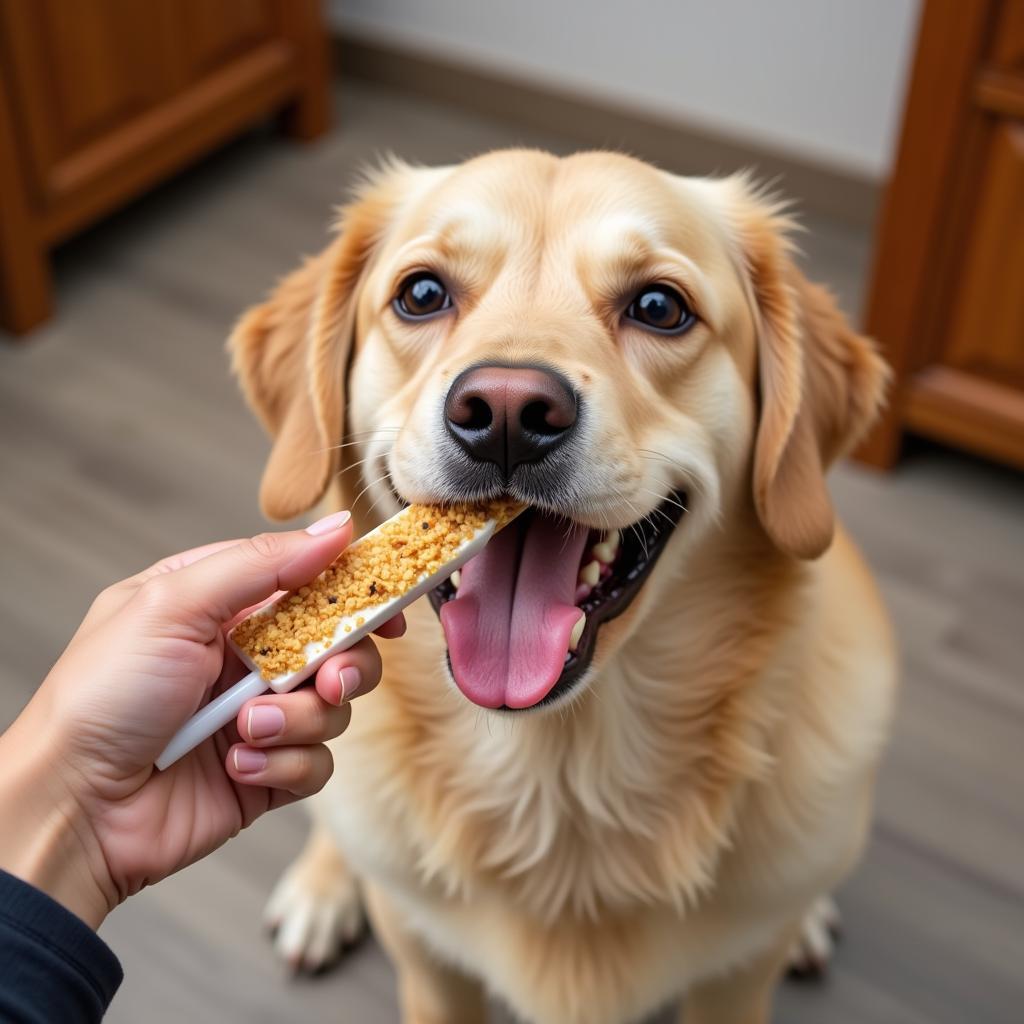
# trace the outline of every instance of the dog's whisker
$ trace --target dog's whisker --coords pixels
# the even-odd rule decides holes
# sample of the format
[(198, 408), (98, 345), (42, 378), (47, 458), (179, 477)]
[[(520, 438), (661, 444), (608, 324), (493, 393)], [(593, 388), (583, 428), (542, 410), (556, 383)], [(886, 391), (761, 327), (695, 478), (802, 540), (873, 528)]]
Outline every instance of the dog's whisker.
[[(683, 504), (669, 496), (664, 496), (649, 488), (640, 488), (640, 489), (656, 498), (661, 498), (663, 502), (670, 504), (681, 509), (684, 513), (689, 511)], [(648, 513), (648, 517), (654, 514), (660, 514), (671, 521), (670, 517), (667, 516), (661, 506), (661, 501), (657, 506)]]
[[(389, 496), (385, 493), (380, 495), (372, 502), (367, 511), (367, 517), (371, 516), (374, 510), (381, 500)], [(385, 477), (390, 480), (390, 471), (385, 471)]]
[(649, 558), (649, 553), (647, 549), (645, 539), (635, 523), (630, 525), (631, 530), (638, 541), (645, 554), (645, 558)]
[(315, 450), (316, 451), (309, 454), (321, 453), (331, 451), (339, 451), (351, 447), (363, 445), (374, 442), (358, 441), (351, 441), (328, 447)]
[(636, 449), (639, 453), (654, 456), (674, 466), (684, 473), (688, 472), (687, 467), (678, 461), (663, 453), (656, 450), (640, 448)]
[(391, 475), (386, 471), (382, 475), (371, 481), (358, 493), (352, 503), (353, 507), (357, 505), (362, 496), (371, 488), (384, 481)]
[(574, 525), (571, 519), (567, 519), (561, 547), (560, 550), (560, 554), (563, 554), (571, 539)]
[(349, 447), (355, 447), (366, 444), (373, 444), (379, 441), (389, 441), (393, 445), (397, 438), (388, 436), (380, 437), (366, 437), (350, 441), (342, 441), (337, 444), (331, 444), (321, 449), (315, 449), (309, 455), (314, 455), (325, 452), (340, 452)]
[(642, 488), (648, 493), (658, 498), (667, 503), (675, 506), (679, 508), (684, 512), (689, 512), (688, 508), (672, 495), (662, 495), (658, 492), (652, 490), (648, 488)]
[(644, 537), (642, 533), (638, 528), (638, 524), (642, 522), (645, 517), (639, 515), (639, 511), (634, 504), (627, 499), (623, 498), (634, 513), (638, 515), (638, 519), (630, 525), (630, 529), (632, 530), (645, 554), (645, 559), (650, 560), (650, 554)]
[[(670, 527), (674, 527), (676, 524), (668, 514), (662, 509), (659, 507), (654, 510), (654, 514), (660, 515), (670, 526)], [(653, 526), (653, 520), (652, 523)]]
[(374, 454), (347, 465), (337, 472), (336, 476), (340, 478), (350, 471), (357, 468), (362, 465), (375, 459), (379, 456), (375, 452)]
[[(689, 512), (688, 508), (671, 495), (662, 495), (661, 493), (645, 487), (639, 489), (653, 496), (661, 501), (665, 502), (679, 508), (684, 512)], [(658, 509), (654, 511), (660, 510), (660, 504)]]
[[(649, 458), (656, 458), (675, 468), (688, 477), (690, 472), (684, 465), (675, 460), (668, 457), (661, 453), (645, 449), (638, 449), (642, 457)], [(648, 493), (652, 493), (661, 498), (677, 505), (684, 511), (689, 511), (671, 495), (660, 495), (655, 492), (645, 489)]]
[(646, 557), (649, 561), (650, 556), (645, 539), (642, 533), (638, 528), (638, 523), (642, 523), (646, 517), (640, 513), (639, 509), (627, 498), (619, 487), (612, 485), (612, 488), (618, 498), (627, 505), (636, 517), (636, 521), (629, 526), (636, 537)]
[(378, 427), (360, 431), (349, 432), (343, 435), (343, 440), (354, 438), (362, 437), (367, 435), (385, 432), (399, 432), (401, 428), (397, 427)]
[[(360, 464), (356, 464), (350, 467), (344, 467), (336, 473), (334, 479), (340, 482), (343, 480), (345, 474), (352, 468), (356, 468)], [(363, 462), (369, 461), (374, 457), (368, 457), (370, 458), (360, 461)]]
[[(365, 431), (344, 435), (340, 443), (313, 450), (307, 454), (318, 454), (326, 452), (339, 450), (356, 445), (373, 443), (373, 438), (366, 439), (369, 435), (373, 435), (385, 432), (385, 431), (398, 433), (399, 428), (377, 428), (379, 429)], [(358, 440), (345, 440), (348, 438), (361, 438)]]

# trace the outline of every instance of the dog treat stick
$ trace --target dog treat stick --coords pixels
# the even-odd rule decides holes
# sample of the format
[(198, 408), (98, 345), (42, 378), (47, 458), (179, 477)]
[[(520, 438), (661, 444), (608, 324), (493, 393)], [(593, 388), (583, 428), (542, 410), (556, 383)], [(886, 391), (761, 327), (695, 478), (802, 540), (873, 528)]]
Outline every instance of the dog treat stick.
[(246, 701), (268, 690), (287, 692), (312, 676), (327, 658), (352, 646), (451, 575), (484, 548), (493, 535), (518, 515), (523, 506), (506, 501), (468, 506), (411, 505), (348, 547), (331, 566), (309, 584), (276, 598), (237, 624), (228, 635), (228, 643), (251, 672), (195, 714), (176, 734), (155, 763), (163, 771), (234, 718)]

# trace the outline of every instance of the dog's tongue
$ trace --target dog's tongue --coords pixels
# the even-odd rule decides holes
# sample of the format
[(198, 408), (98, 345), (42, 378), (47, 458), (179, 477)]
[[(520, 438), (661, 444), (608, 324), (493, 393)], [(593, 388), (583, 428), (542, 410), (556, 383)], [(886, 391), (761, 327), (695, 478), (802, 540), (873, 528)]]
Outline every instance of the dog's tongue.
[(526, 527), (525, 538), (514, 525), (504, 530), (463, 567), (457, 597), (442, 606), (440, 616), (446, 636), (454, 678), (462, 692), (479, 706), (521, 708), (534, 705), (546, 696), (561, 674), (568, 649), (569, 636), (581, 613), (574, 603), (578, 571), (589, 530), (535, 513)]

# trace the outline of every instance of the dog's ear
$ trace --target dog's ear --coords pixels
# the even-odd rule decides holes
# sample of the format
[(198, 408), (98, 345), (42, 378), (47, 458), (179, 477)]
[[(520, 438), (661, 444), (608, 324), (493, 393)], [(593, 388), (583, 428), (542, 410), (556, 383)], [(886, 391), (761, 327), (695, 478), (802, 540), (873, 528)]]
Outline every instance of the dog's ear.
[(758, 332), (759, 418), (754, 452), (752, 485), (755, 507), (761, 524), (777, 548), (796, 557), (812, 560), (829, 548), (834, 533), (834, 512), (824, 477), (829, 465), (852, 448), (870, 426), (881, 407), (889, 372), (870, 340), (853, 331), (827, 289), (809, 282), (794, 264), (789, 234), (794, 226), (778, 205), (753, 190), (744, 177), (728, 180), (733, 193), (731, 207), (750, 286)]
[(262, 511), (271, 519), (287, 520), (308, 510), (322, 497), (339, 464), (339, 448), (344, 427), (345, 378), (350, 360), (359, 288), (373, 254), (405, 192), (405, 179), (413, 170), (395, 163), (362, 188), (357, 198), (341, 210), (336, 237), (326, 249), (282, 280), (264, 303), (249, 310), (240, 319), (227, 342), (234, 368), (247, 401), (275, 441), (261, 483), (260, 500)]

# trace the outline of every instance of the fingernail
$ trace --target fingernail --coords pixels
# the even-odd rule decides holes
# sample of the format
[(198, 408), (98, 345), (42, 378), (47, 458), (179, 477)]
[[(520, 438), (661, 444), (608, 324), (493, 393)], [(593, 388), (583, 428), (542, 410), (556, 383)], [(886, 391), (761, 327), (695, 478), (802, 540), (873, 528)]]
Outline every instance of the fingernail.
[(249, 736), (253, 739), (268, 739), (279, 735), (283, 732), (285, 724), (285, 715), (279, 707), (272, 705), (258, 705), (249, 709), (247, 725)]
[(332, 513), (318, 520), (306, 528), (306, 533), (310, 535), (317, 536), (331, 532), (340, 528), (348, 522), (351, 517), (351, 513), (347, 510)]
[(244, 747), (237, 747), (233, 753), (235, 769), (240, 773), (245, 774), (257, 773), (266, 768), (268, 761), (267, 755), (261, 751), (254, 750)]
[(362, 681), (362, 675), (359, 669), (354, 666), (346, 666), (340, 670), (339, 675), (341, 690), (341, 703), (351, 699), (358, 695), (359, 688)]

